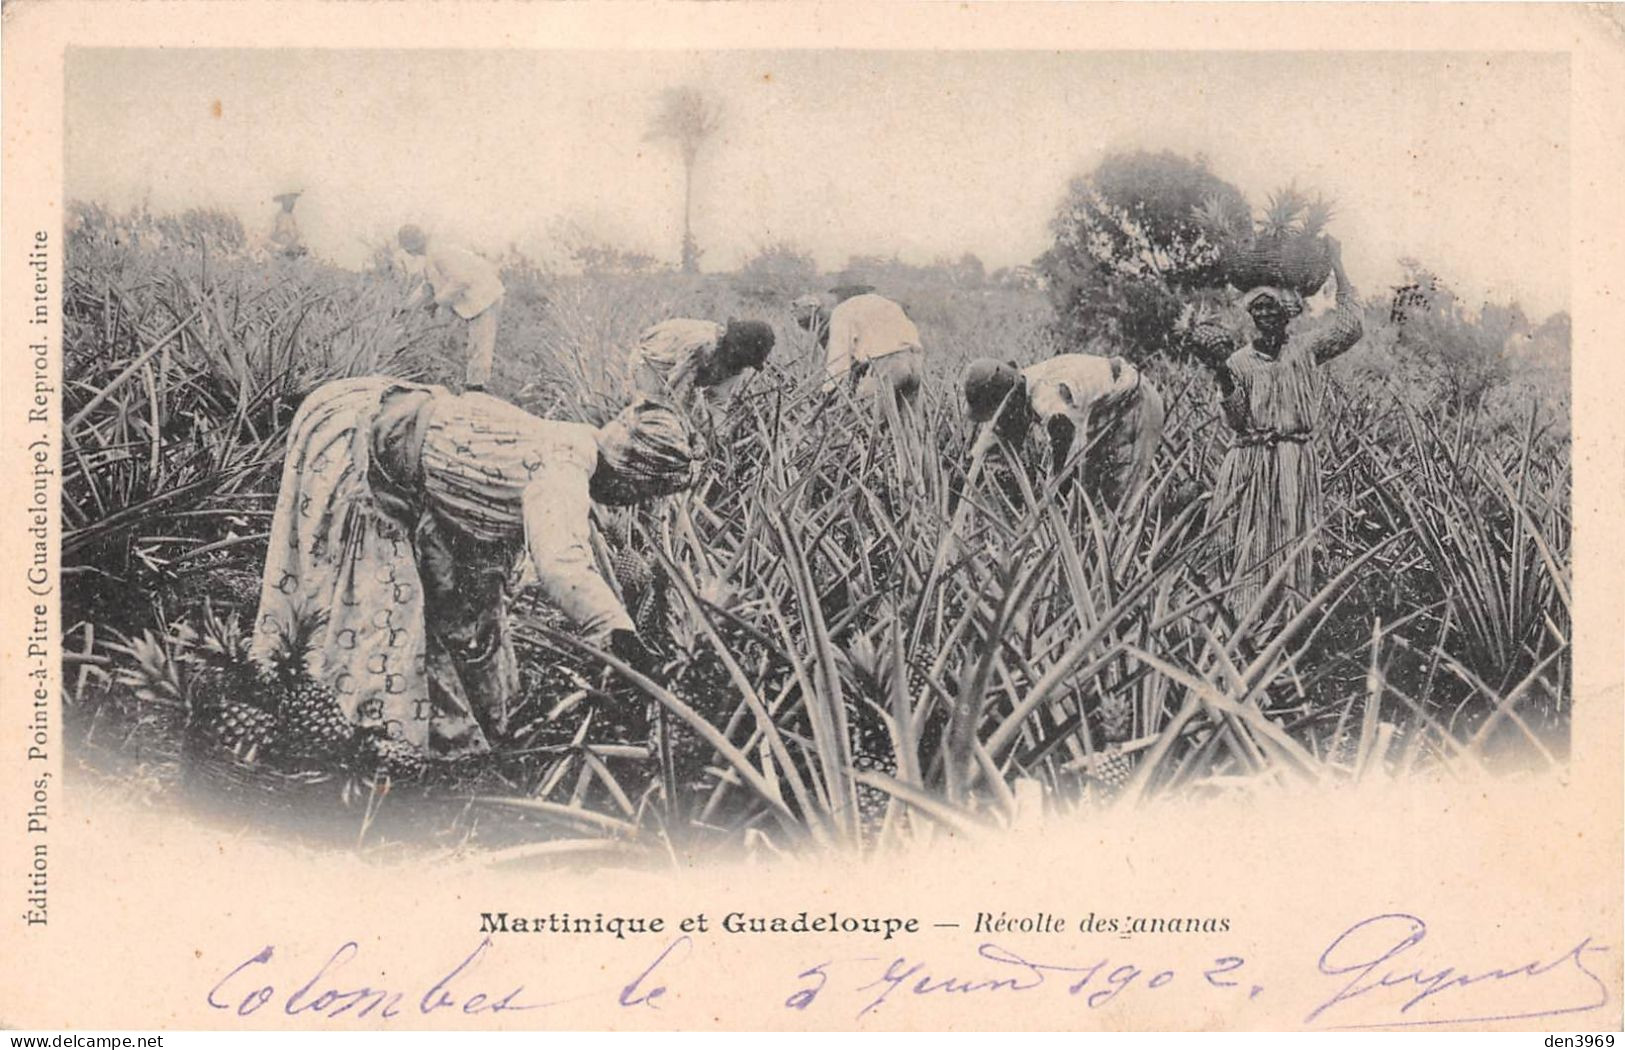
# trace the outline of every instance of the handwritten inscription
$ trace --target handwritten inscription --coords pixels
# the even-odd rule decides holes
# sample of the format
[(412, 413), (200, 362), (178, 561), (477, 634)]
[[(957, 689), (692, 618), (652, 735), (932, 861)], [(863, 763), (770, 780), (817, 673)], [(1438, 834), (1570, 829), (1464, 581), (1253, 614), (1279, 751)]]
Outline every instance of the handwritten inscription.
[[(1277, 999), (1309, 1028), (1369, 1028), (1502, 1022), (1586, 1013), (1609, 1003), (1609, 989), (1595, 971), (1595, 958), (1612, 950), (1588, 938), (1535, 959), (1496, 963), (1479, 954), (1449, 960), (1428, 943), (1428, 925), (1415, 915), (1392, 913), (1359, 920), (1297, 966), (1266, 967), (1235, 954), (1214, 953), (1194, 963), (1158, 964), (1145, 948), (1137, 955), (1035, 950), (990, 940), (949, 955), (881, 953), (816, 961), (788, 967), (781, 982), (765, 971), (760, 988), (771, 1000), (759, 1006), (800, 1014), (829, 1013), (858, 1020), (875, 1017), (904, 1000), (948, 1004), (1021, 995), (1096, 1012), (1133, 995), (1189, 1002), (1200, 995), (1210, 1009)], [(347, 940), (314, 966), (285, 958), (268, 944), (223, 974), (205, 994), (209, 1007), (246, 1020), (267, 1009), (300, 1019), (380, 1023), (438, 1014), (476, 1019), (533, 1011), (571, 1001), (613, 1009), (659, 1010), (677, 990), (686, 966), (704, 951), (704, 943), (684, 934), (664, 943), (658, 952), (637, 951), (623, 975), (560, 997), (556, 978), (519, 979), (520, 968), (537, 973), (536, 952), (497, 961), (490, 936), (418, 984), (394, 984), (368, 974), (383, 972), (360, 961), (360, 943)], [(526, 989), (538, 982), (552, 991), (550, 1000)], [(1265, 971), (1288, 979), (1273, 993)], [(690, 994), (704, 994), (709, 986), (693, 977)]]
[[(288, 1016), (322, 1020), (361, 1019), (389, 1022), (405, 1017), (456, 1013), (470, 1018), (536, 1010), (593, 994), (544, 1001), (527, 992), (525, 983), (493, 974), (488, 961), (494, 949), (489, 937), (425, 987), (397, 987), (354, 976), (361, 948), (355, 940), (343, 943), (306, 977), (295, 967), (290, 981), (277, 980), (278, 951), (269, 944), (233, 968), (207, 992), (207, 1006), (246, 1019), (269, 1007)], [(655, 1008), (667, 989), (662, 974), (690, 950), (692, 941), (686, 935), (671, 942), (631, 979), (614, 989), (620, 1007)]]
[[(957, 964), (941, 964), (905, 956), (886, 958), (869, 957), (821, 962), (797, 974), (802, 984), (783, 1002), (786, 1008), (803, 1011), (813, 1006), (829, 988), (830, 998), (857, 1003), (856, 1017), (868, 1016), (899, 997), (949, 999), (1045, 992), (1078, 1002), (1090, 1010), (1101, 1009), (1134, 987), (1156, 992), (1180, 982), (1182, 986), (1212, 992), (1238, 988), (1246, 998), (1256, 998), (1264, 989), (1243, 979), (1239, 973), (1246, 961), (1236, 956), (1219, 956), (1189, 974), (1107, 956), (1079, 962), (1040, 961), (1004, 946), (985, 941), (977, 948), (975, 960)], [(831, 989), (831, 980), (838, 967), (842, 975), (857, 975)]]

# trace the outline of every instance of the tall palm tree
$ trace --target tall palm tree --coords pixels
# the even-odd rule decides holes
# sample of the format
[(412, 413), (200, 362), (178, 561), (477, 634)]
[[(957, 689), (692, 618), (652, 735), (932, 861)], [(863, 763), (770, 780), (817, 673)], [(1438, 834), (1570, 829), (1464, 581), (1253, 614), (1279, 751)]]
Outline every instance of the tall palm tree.
[(660, 107), (651, 122), (646, 138), (671, 141), (675, 144), (684, 167), (683, 238), (681, 264), (683, 272), (697, 272), (700, 253), (692, 233), (691, 220), (693, 170), (701, 148), (721, 126), (720, 105), (692, 86), (666, 89), (661, 95)]

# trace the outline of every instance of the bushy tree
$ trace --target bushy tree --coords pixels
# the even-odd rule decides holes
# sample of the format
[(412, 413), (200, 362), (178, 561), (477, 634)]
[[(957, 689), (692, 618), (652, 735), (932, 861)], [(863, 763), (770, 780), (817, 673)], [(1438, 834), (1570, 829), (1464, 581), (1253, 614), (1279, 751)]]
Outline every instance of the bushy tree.
[(1055, 243), (1036, 262), (1055, 310), (1057, 334), (1065, 345), (1083, 346), (1106, 336), (1130, 357), (1141, 359), (1174, 349), (1177, 323), (1190, 293), (1221, 282), (1216, 248), (1205, 235), (1196, 213), (1205, 202), (1214, 200), (1249, 215), (1246, 197), (1235, 187), (1209, 171), (1204, 158), (1190, 159), (1168, 151), (1109, 154), (1092, 173), (1071, 180), (1065, 200), (1050, 224)]
[(1535, 355), (1545, 363), (1568, 367), (1571, 352), (1572, 324), (1570, 315), (1564, 310), (1551, 315), (1536, 328), (1532, 334)]
[(544, 268), (516, 245), (510, 244), (507, 251), (500, 261), (500, 277), (504, 287), (506, 302), (511, 305), (517, 304), (538, 309), (545, 309), (548, 301), (547, 288), (548, 276)]
[(783, 301), (819, 288), (818, 269), (815, 261), (811, 255), (790, 242), (781, 241), (762, 248), (742, 265), (734, 281), (735, 287), (742, 296), (761, 301)]
[(581, 242), (569, 247), (569, 258), (581, 269), (582, 273), (590, 275), (629, 275), (653, 273), (663, 269), (660, 261), (650, 254), (603, 243)]
[(830, 278), (835, 286), (859, 286), (864, 285), (884, 289), (917, 280), (919, 268), (905, 263), (896, 254), (889, 256), (856, 254), (848, 257), (845, 266)]
[(980, 288), (986, 283), (987, 277), (985, 266), (981, 259), (973, 253), (966, 252), (956, 260), (945, 258), (937, 260), (935, 267), (943, 271), (949, 283), (958, 288)]
[(1438, 276), (1414, 260), (1402, 260), (1407, 276), (1406, 284), (1395, 293), (1390, 321), (1396, 327), (1396, 349), (1433, 370), (1443, 382), (1447, 395), (1458, 410), (1475, 410), (1489, 392), (1507, 379), (1509, 371), (1508, 345), (1513, 336), (1529, 331), (1528, 319), (1517, 305), (1487, 305), (1474, 314), (1465, 309), (1459, 298)]

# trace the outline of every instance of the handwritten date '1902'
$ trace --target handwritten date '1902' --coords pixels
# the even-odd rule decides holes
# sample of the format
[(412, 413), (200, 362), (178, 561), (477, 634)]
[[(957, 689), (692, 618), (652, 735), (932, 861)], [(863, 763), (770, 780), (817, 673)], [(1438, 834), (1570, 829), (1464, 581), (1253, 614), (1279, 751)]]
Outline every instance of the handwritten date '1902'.
[[(947, 957), (891, 953), (838, 957), (785, 968), (782, 983), (763, 971), (761, 1010), (864, 1021), (908, 1000), (950, 1006), (1013, 996), (1050, 1000), (1061, 1010), (1100, 1011), (1129, 997), (1162, 996), (1175, 1017), (1198, 996), (1204, 1008), (1233, 1009), (1242, 1024), (1246, 1006), (1259, 1001), (1272, 1017), (1315, 1028), (1404, 1027), (1502, 1022), (1585, 1015), (1608, 1004), (1610, 994), (1595, 959), (1613, 950), (1583, 938), (1571, 947), (1530, 958), (1496, 959), (1478, 951), (1451, 958), (1427, 944), (1428, 925), (1412, 914), (1390, 913), (1361, 920), (1341, 931), (1320, 951), (1293, 952), (1265, 968), (1232, 953), (1185, 957), (1199, 961), (1160, 965), (1125, 956), (1085, 953), (1071, 959), (987, 939)], [(486, 1019), (570, 1003), (613, 1010), (657, 1011), (677, 1000), (695, 1001), (707, 995), (702, 943), (686, 934), (637, 959), (622, 975), (569, 992), (571, 973), (516, 980), (512, 958), (497, 962), (490, 937), (454, 964), (435, 968), (438, 979), (398, 987), (375, 976), (383, 971), (358, 962), (358, 942), (347, 941), (314, 965), (289, 961), (267, 945), (213, 981), (205, 999), (210, 1007), (250, 1023), (261, 1010), (311, 1022), (389, 1023), (403, 1017), (433, 1015)], [(549, 989), (546, 1001), (526, 990), (526, 984)], [(1285, 986), (1267, 992), (1265, 970)]]

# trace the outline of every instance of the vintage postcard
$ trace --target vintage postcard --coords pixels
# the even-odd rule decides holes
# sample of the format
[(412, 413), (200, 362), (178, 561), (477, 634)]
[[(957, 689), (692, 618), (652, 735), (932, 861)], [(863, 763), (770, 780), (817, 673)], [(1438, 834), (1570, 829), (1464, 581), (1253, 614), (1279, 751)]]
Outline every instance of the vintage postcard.
[(1576, 5), (102, 4), (16, 0), (4, 7), (1, 443), (10, 508), (0, 518), (0, 1026), (31, 1030), (1520, 1030), (1572, 1035), (1621, 1028), (1621, 275), (1625, 31), (1617, 10)]

